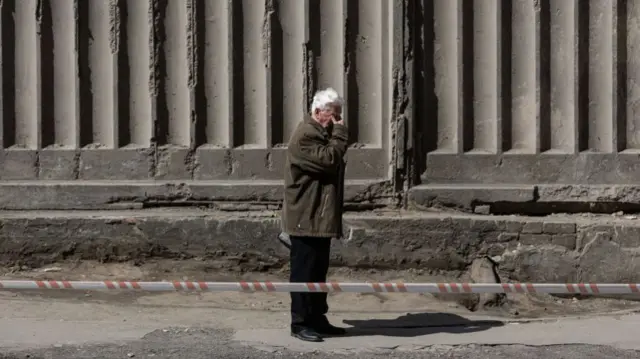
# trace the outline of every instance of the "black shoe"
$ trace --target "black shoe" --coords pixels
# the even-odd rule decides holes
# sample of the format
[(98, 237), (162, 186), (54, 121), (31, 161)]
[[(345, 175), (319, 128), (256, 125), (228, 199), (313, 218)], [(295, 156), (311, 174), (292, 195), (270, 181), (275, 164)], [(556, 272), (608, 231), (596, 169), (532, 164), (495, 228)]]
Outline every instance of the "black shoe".
[(321, 335), (335, 336), (339, 336), (344, 335), (347, 333), (346, 329), (334, 326), (328, 323), (318, 326), (314, 326), (313, 329), (318, 333)]
[(321, 336), (314, 330), (310, 328), (292, 328), (291, 333), (292, 336), (296, 338), (304, 341), (313, 342), (323, 342), (323, 340)]

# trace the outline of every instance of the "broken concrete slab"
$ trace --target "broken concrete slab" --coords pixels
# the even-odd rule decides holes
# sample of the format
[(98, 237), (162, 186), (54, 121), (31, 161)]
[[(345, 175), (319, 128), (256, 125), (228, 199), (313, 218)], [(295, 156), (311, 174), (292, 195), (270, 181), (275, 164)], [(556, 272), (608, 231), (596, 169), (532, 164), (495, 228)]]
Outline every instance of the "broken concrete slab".
[[(474, 260), (470, 266), (469, 273), (470, 282), (475, 283), (501, 283), (501, 280), (497, 272), (497, 264), (487, 257), (482, 257)], [(480, 294), (476, 294), (478, 299), (477, 306), (471, 310), (483, 309), (489, 307), (498, 307), (504, 304), (507, 296), (503, 293), (482, 293)]]
[[(444, 213), (352, 213), (345, 215), (346, 230), (353, 234), (333, 242), (332, 265), (355, 268), (403, 269), (416, 268), (429, 271), (460, 273), (468, 270), (475, 259), (486, 256), (496, 258), (501, 277), (506, 280), (561, 283), (580, 281), (621, 282), (640, 282), (640, 272), (636, 269), (640, 263), (633, 240), (625, 237), (638, 232), (627, 228), (640, 228), (640, 221), (634, 220), (570, 216), (547, 218), (509, 216), (485, 216)], [(159, 210), (0, 212), (0, 266), (24, 265), (33, 267), (66, 260), (97, 260), (105, 262), (142, 261), (152, 258), (200, 258), (214, 261), (219, 268), (244, 271), (262, 271), (277, 270), (288, 265), (288, 250), (276, 239), (281, 230), (277, 212), (262, 211), (239, 213), (186, 209)], [(557, 234), (558, 227), (544, 226), (546, 222), (574, 224), (563, 228), (576, 228), (576, 234)], [(535, 222), (554, 233), (528, 234), (519, 233)], [(593, 227), (603, 234), (603, 250), (594, 249), (596, 239), (591, 235)], [(568, 236), (575, 236), (579, 245), (574, 248), (567, 244)]]
[[(491, 307), (500, 307), (506, 304), (506, 295), (503, 293), (433, 293), (433, 297), (446, 301), (452, 301), (457, 303), (470, 311), (474, 312)], [(502, 283), (497, 271), (497, 265), (493, 260), (485, 256), (474, 259), (468, 269), (459, 279), (460, 282), (475, 283)]]

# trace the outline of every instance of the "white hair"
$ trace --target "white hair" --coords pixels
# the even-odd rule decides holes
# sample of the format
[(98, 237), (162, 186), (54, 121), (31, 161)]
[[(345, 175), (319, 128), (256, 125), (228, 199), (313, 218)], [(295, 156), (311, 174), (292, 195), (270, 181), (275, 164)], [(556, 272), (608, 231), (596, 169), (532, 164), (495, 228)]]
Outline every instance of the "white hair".
[(313, 114), (317, 110), (324, 110), (331, 106), (342, 106), (344, 102), (343, 98), (332, 88), (328, 88), (326, 89), (317, 91), (314, 96), (312, 101), (311, 110)]

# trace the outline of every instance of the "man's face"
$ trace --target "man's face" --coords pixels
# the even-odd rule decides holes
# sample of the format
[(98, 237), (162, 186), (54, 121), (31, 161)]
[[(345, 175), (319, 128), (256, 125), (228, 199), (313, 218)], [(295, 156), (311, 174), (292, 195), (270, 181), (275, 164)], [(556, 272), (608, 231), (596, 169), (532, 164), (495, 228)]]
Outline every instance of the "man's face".
[(315, 111), (314, 116), (315, 120), (319, 123), (324, 127), (327, 127), (330, 123), (339, 121), (342, 119), (341, 114), (342, 114), (342, 110), (341, 106), (337, 105), (329, 105), (326, 109), (320, 110), (319, 109)]

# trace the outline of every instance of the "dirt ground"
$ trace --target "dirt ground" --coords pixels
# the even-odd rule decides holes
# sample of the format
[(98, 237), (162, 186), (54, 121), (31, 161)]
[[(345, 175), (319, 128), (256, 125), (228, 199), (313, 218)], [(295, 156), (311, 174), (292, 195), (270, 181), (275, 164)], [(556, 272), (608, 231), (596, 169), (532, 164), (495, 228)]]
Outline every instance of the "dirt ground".
[[(153, 281), (189, 280), (206, 281), (268, 280), (273, 281), (287, 281), (288, 273), (287, 269), (270, 273), (252, 273), (220, 272), (216, 263), (194, 260), (175, 261), (161, 260), (138, 265), (124, 263), (114, 264), (105, 264), (94, 262), (74, 262), (60, 263), (37, 269), (3, 268), (0, 273), (4, 279), (73, 280), (120, 280)], [(104, 292), (60, 291), (48, 290), (45, 296), (86, 303), (122, 301), (122, 304), (133, 304), (144, 307), (166, 306), (191, 308), (204, 307), (222, 309), (288, 312), (289, 296), (285, 293), (146, 293), (130, 292), (126, 293)], [(507, 306), (474, 313), (516, 319), (553, 318), (569, 316), (587, 316), (608, 313), (640, 310), (640, 297), (605, 298), (599, 297), (567, 297), (563, 298), (547, 295), (509, 294)], [(460, 295), (437, 297), (431, 294), (403, 293), (331, 293), (330, 298), (331, 313), (374, 313), (443, 312), (462, 315), (471, 313), (460, 303)], [(450, 277), (430, 275), (417, 270), (401, 271), (352, 270), (337, 268), (331, 270), (329, 279), (342, 282), (383, 281), (422, 282), (438, 282), (456, 280)], [(20, 296), (39, 297), (43, 292), (35, 291), (20, 291)], [(4, 293), (10, 296), (18, 293)]]

